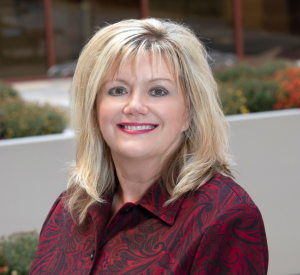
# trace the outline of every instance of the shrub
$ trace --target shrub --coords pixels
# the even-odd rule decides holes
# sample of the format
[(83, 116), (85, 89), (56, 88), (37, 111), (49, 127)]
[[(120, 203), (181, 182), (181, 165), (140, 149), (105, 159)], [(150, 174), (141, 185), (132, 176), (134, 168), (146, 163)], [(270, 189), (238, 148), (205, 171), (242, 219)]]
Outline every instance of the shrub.
[(59, 133), (63, 131), (66, 125), (66, 117), (63, 111), (48, 105), (41, 106), (36, 103), (29, 103), (21, 99), (17, 91), (8, 85), (0, 84), (0, 139), (6, 138), (13, 138), (40, 135)]
[(279, 70), (285, 69), (292, 65), (292, 63), (286, 61), (278, 60), (276, 61), (271, 61), (264, 64), (260, 66), (251, 66), (250, 64), (246, 63), (239, 63), (231, 67), (222, 70), (215, 73), (215, 77), (218, 81), (223, 82), (229, 82), (237, 80), (241, 78), (264, 78), (271, 77)]
[(277, 94), (276, 95), (277, 99), (277, 103), (275, 104), (274, 105), (274, 109), (283, 109), (296, 108), (300, 108), (300, 68), (287, 68), (287, 69), (279, 71), (276, 74), (276, 78), (279, 83), (280, 81), (280, 89), (279, 89)]
[(255, 77), (261, 78), (268, 77), (272, 77), (273, 79), (274, 74), (279, 70), (285, 69), (294, 65), (290, 62), (281, 60), (277, 60), (273, 61), (267, 62), (266, 63), (258, 67), (252, 67), (253, 74), (251, 74)]
[(11, 97), (15, 98), (19, 97), (19, 95), (17, 91), (11, 87), (11, 86), (0, 83), (0, 100), (3, 100), (9, 97)]
[(13, 271), (16, 270), (18, 275), (28, 275), (33, 260), (38, 247), (39, 237), (38, 233), (34, 232), (26, 232), (16, 233), (7, 237), (7, 238), (2, 237), (0, 240), (0, 248), (2, 251), (7, 262), (9, 270), (8, 274)]
[(252, 71), (252, 67), (249, 64), (245, 63), (240, 63), (238, 64), (233, 66), (222, 70), (215, 73), (215, 77), (218, 81), (223, 82), (228, 82), (236, 80), (243, 76), (247, 75), (251, 75)]
[(278, 91), (279, 87), (278, 83), (274, 80), (268, 80), (264, 81), (257, 79), (251, 78), (253, 79), (244, 79), (240, 80), (235, 84), (241, 90), (243, 94), (246, 99), (245, 101), (245, 105), (249, 112), (253, 112), (268, 111), (273, 109), (273, 105), (277, 102), (276, 95), (277, 90)]
[(4, 100), (0, 100), (0, 138), (12, 138), (59, 133), (63, 131), (66, 125), (66, 118), (63, 111), (48, 105), (40, 106), (35, 103), (29, 103), (17, 97), (11, 97)]
[[(254, 67), (246, 63), (240, 63), (230, 68), (225, 69), (216, 73), (215, 76), (218, 81), (221, 100), (222, 102), (224, 113), (228, 115), (235, 114), (273, 110), (274, 106), (281, 110), (283, 105), (284, 106), (288, 107), (287, 101), (293, 101), (295, 106), (296, 99), (297, 97), (295, 92), (287, 92), (288, 88), (295, 90), (297, 85), (300, 74), (294, 74), (293, 80), (287, 80), (288, 73), (283, 73), (290, 70), (291, 63), (279, 60), (266, 63), (259, 67)], [(286, 87), (283, 84), (280, 95), (278, 92), (281, 86), (280, 82), (283, 75), (286, 81)], [(278, 69), (282, 73), (281, 76), (277, 73)]]
[(274, 105), (277, 101), (276, 94), (279, 88), (279, 84), (274, 80), (267, 80), (265, 81), (253, 78), (248, 79), (242, 79), (235, 82), (230, 85), (223, 85), (220, 89), (220, 95), (224, 113), (227, 115), (236, 114), (242, 114), (252, 112), (256, 112), (272, 110)]
[(7, 262), (4, 256), (4, 252), (3, 254), (2, 250), (0, 250), (0, 267), (4, 267), (7, 266)]
[(237, 88), (229, 86), (222, 86), (222, 90), (221, 88), (220, 91), (221, 101), (223, 106), (223, 110), (226, 115), (238, 114), (242, 114), (249, 113), (249, 111), (246, 107), (246, 104), (245, 106), (247, 100), (243, 94), (243, 92)]

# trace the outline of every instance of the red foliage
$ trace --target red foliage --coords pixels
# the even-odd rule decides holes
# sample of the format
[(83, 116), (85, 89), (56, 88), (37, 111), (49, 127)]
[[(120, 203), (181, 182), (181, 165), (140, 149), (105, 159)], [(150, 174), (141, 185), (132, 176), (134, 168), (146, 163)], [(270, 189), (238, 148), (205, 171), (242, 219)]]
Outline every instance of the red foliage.
[(272, 107), (275, 109), (280, 109), (299, 108), (300, 106), (300, 68), (287, 68), (276, 73), (276, 78), (277, 80), (280, 84), (280, 88), (277, 94), (277, 103)]

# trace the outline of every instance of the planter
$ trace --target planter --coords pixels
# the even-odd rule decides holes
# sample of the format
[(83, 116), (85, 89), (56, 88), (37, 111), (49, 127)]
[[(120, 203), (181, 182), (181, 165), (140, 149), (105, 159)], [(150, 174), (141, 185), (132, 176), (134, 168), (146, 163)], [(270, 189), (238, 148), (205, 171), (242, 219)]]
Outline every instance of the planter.
[(2, 140), (0, 142), (0, 173), (1, 177), (0, 208), (1, 225), (0, 228), (0, 235), (8, 235), (15, 232), (23, 231), (40, 230), (46, 216), (54, 201), (62, 191), (66, 188), (68, 173), (66, 167), (66, 163), (75, 159), (75, 154), (72, 142), (73, 134), (69, 131), (59, 134)]

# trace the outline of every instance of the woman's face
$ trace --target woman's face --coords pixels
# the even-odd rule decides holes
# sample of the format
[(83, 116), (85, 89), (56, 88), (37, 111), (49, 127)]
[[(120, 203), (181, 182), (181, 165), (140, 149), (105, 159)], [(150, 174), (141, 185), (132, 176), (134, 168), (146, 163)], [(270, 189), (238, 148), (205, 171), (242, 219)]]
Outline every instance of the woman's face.
[(105, 78), (97, 100), (97, 114), (100, 128), (104, 138), (111, 150), (113, 158), (127, 158), (140, 160), (149, 159), (161, 160), (179, 145), (181, 133), (189, 128), (189, 121), (186, 110), (186, 104), (182, 89), (176, 85), (176, 81), (170, 72), (167, 64), (163, 57), (158, 65), (153, 68), (150, 55), (146, 52), (141, 59), (137, 70), (135, 70), (135, 62), (133, 61), (127, 63), (120, 72), (116, 80), (113, 80), (114, 66)]

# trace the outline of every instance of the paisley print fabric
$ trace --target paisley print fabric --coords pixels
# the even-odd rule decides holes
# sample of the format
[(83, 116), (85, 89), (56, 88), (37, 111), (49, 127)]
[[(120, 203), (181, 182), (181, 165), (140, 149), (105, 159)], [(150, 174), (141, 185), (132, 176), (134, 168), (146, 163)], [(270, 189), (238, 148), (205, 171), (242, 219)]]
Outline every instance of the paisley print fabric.
[(268, 252), (266, 236), (262, 217), (257, 207), (246, 192), (230, 178), (216, 174), (211, 180), (194, 193), (187, 194), (168, 207), (163, 207), (164, 202), (168, 199), (168, 194), (164, 188), (159, 182), (155, 183), (148, 193), (137, 203), (127, 203), (122, 207), (111, 221), (107, 224), (113, 195), (107, 196), (108, 204), (97, 204), (90, 208), (85, 223), (80, 226), (76, 225), (68, 212), (63, 206), (63, 194), (55, 202), (42, 228), (39, 245), (36, 255), (31, 268), (30, 274), (106, 274), (198, 274), (202, 275), (231, 274), (251, 275), (258, 274), (267, 274), (268, 260)]

